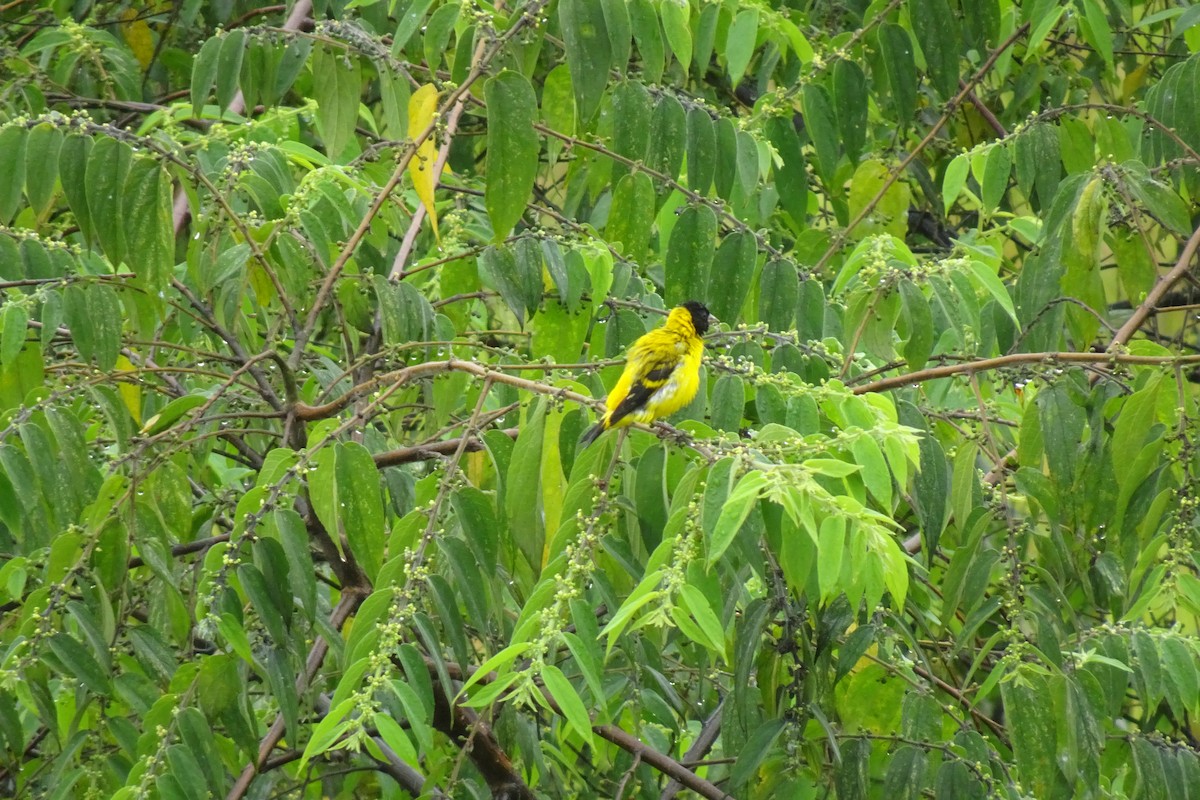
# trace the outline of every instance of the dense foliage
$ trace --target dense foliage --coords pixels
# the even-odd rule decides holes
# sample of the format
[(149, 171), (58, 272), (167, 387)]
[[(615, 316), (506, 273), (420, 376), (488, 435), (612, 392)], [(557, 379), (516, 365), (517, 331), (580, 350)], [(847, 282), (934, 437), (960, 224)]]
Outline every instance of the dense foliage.
[[(300, 0), (295, 3), (19, 0), (0, 4), (0, 682), (0, 793), (14, 797), (398, 797), (1185, 798), (1200, 787), (1200, 440), (1197, 246), (1200, 242), (1200, 5), (1162, 0), (757, 0)], [(723, 323), (709, 336), (700, 396), (671, 422), (578, 446), (629, 344), (685, 299), (703, 300)]]

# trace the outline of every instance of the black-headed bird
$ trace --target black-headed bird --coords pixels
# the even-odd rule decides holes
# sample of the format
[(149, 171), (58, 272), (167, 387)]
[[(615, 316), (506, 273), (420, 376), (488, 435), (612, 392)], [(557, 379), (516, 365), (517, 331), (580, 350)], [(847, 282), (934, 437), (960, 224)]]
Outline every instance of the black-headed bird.
[(669, 416), (689, 404), (697, 393), (703, 344), (701, 338), (716, 319), (701, 302), (689, 301), (671, 310), (664, 325), (643, 335), (629, 348), (624, 373), (606, 399), (606, 414), (583, 436), (582, 443), (587, 446), (606, 430), (636, 423), (649, 423)]

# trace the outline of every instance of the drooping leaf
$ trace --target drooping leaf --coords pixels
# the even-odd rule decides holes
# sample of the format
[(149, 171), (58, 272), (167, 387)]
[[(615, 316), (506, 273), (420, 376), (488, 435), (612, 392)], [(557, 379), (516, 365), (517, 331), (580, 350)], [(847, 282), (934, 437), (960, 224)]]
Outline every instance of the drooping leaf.
[(664, 267), (666, 288), (665, 299), (669, 305), (677, 305), (689, 300), (708, 298), (710, 268), (715, 254), (716, 216), (710, 207), (701, 205), (687, 207), (679, 217), (671, 234)]
[(528, 79), (518, 73), (507, 70), (486, 82), (484, 94), (488, 107), (488, 143), (487, 168), (489, 178), (484, 198), (491, 221), (496, 241), (504, 239), (522, 215), (529, 199), (538, 164), (538, 138), (533, 126), (537, 113), (537, 101)]
[[(612, 53), (601, 0), (563, 0), (558, 5), (559, 23), (563, 32), (567, 62), (575, 92), (576, 104), (581, 122), (587, 127), (597, 110), (608, 79), (608, 72), (612, 62)], [(639, 26), (635, 23), (635, 36)]]
[(430, 130), (434, 122), (438, 104), (438, 92), (432, 84), (426, 84), (417, 89), (410, 97), (408, 112), (409, 123), (408, 132), (409, 137), (415, 140), (429, 131), (429, 135), (422, 141), (408, 166), (408, 172), (418, 196), (430, 220), (435, 236), (440, 238), (435, 200), (435, 190), (437, 179), (434, 171), (437, 149), (435, 143), (435, 134)]

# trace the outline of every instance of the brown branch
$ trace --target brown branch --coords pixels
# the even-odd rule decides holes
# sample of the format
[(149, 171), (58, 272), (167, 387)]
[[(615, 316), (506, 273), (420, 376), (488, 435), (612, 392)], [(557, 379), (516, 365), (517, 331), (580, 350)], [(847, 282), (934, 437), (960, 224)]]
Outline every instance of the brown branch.
[[(229, 541), (231, 535), (227, 533), (172, 546), (170, 550), (171, 555), (175, 557), (206, 550), (217, 544)], [(127, 569), (139, 568), (145, 564), (143, 558), (139, 556), (132, 556), (127, 563)]]
[[(255, 776), (265, 768), (274, 749), (285, 733), (285, 722), (281, 712), (261, 742), (258, 754), (255, 761), (245, 766), (234, 785), (226, 796), (226, 800), (239, 800), (245, 796)], [(307, 658), (304, 672), (296, 678), (295, 685), (297, 693), (302, 695), (319, 669), (328, 651), (329, 643), (323, 636), (317, 635)], [(365, 593), (353, 590), (344, 590), (328, 621), (334, 630), (340, 630), (347, 620), (366, 597)]]
[[(724, 700), (722, 700), (704, 724), (698, 736), (683, 756), (681, 763), (686, 764), (702, 761), (719, 736), (723, 718), (723, 706)], [(673, 778), (664, 789), (659, 800), (673, 800), (680, 790), (684, 788), (682, 782)]]
[(886, 193), (918, 156), (934, 139), (974, 88), (988, 73), (1002, 54), (1029, 31), (1030, 23), (1026, 22), (1019, 27), (989, 55), (988, 59), (964, 85), (958, 94), (947, 103), (944, 112), (925, 136), (901, 162), (898, 166), (891, 170), (887, 178), (871, 199), (849, 223), (835, 237), (811, 271), (819, 274), (845, 243), (850, 233), (873, 212)]
[(685, 787), (710, 800), (733, 800), (732, 796), (714, 784), (698, 775), (674, 759), (650, 747), (635, 737), (614, 725), (597, 725), (592, 727), (595, 733), (626, 751), (638, 757), (653, 768), (677, 781)]
[[(701, 777), (678, 761), (654, 749), (615, 725), (594, 725), (592, 729), (598, 735), (645, 762), (658, 771), (677, 781), (683, 786), (710, 800), (733, 800), (733, 798), (713, 783)], [(477, 671), (472, 667), (465, 668), (452, 662), (443, 662), (448, 674), (455, 680), (465, 680)], [(550, 710), (561, 716), (563, 711), (549, 691), (541, 687), (541, 694)], [(498, 677), (494, 671), (481, 678), (480, 683), (488, 683)], [(432, 660), (425, 659), (432, 673), (434, 667)]]
[(304, 324), (296, 337), (294, 348), (289, 361), (293, 367), (298, 365), (338, 279), (360, 243), (367, 233), (373, 221), (403, 178), (420, 145), (436, 132), (440, 116), (466, 96), (476, 81), (480, 78), (491, 61), (506, 43), (532, 23), (536, 23), (548, 0), (534, 0), (520, 15), (503, 34), (492, 41), (483, 55), (454, 90), (449, 93), (444, 104), (439, 107), (439, 113), (424, 130), (407, 143), (397, 161), (395, 170), (379, 191), (356, 228), (349, 236), (318, 289)]
[[(468, 95), (460, 95), (453, 105), (448, 115), (442, 143), (433, 167), (432, 177), (435, 186), (441, 178), (457, 128), (466, 105)], [(388, 277), (393, 282), (401, 280), (407, 275), (404, 267), (410, 255), (423, 220), (427, 212), (423, 203), (418, 205), (403, 238)], [(487, 47), (487, 39), (481, 37), (472, 56), (471, 65), (473, 70), (483, 61)], [(498, 11), (503, 5), (503, 0), (495, 5)], [(377, 315), (376, 329), (380, 325)]]
[[(429, 460), (439, 456), (452, 455), (458, 448), (461, 439), (450, 439), (432, 443), (402, 448), (375, 454), (373, 458), (377, 467), (382, 468), (402, 464)], [(481, 450), (484, 446), (482, 440), (477, 436), (470, 436), (464, 450), (471, 452)], [(509, 428), (500, 431), (510, 438), (515, 438), (519, 432), (519, 428)]]
[(1008, 133), (1003, 125), (987, 105), (983, 103), (974, 90), (969, 88), (966, 83), (960, 78), (959, 87), (968, 89), (968, 98), (972, 104), (997, 135), (1001, 138), (1007, 137)]
[(586, 405), (595, 405), (598, 400), (567, 390), (559, 389), (490, 369), (476, 362), (456, 359), (450, 359), (445, 361), (428, 362), (411, 366), (381, 375), (376, 378), (353, 387), (339, 398), (319, 406), (312, 406), (302, 403), (294, 404), (296, 418), (302, 421), (312, 421), (332, 417), (348, 406), (355, 399), (384, 385), (398, 386), (416, 379), (453, 371), (465, 372), (491, 381), (542, 394), (551, 395)]
[(1082, 363), (1087, 364), (1136, 364), (1157, 366), (1175, 364), (1200, 363), (1200, 355), (1174, 356), (1139, 356), (1113, 352), (1100, 353), (1082, 352), (1039, 352), (1035, 353), (1019, 353), (964, 363), (939, 366), (890, 377), (856, 387), (852, 391), (856, 395), (890, 390), (913, 384), (956, 375), (970, 375), (984, 371), (1022, 364)]
[(1125, 323), (1117, 332), (1108, 348), (1111, 351), (1126, 344), (1151, 314), (1160, 300), (1164, 297), (1177, 281), (1187, 273), (1200, 245), (1200, 227), (1197, 227), (1186, 243), (1176, 263), (1169, 272), (1163, 275)]
[[(1197, 227), (1185, 245), (1175, 265), (1166, 274), (1162, 276), (1126, 322), (1116, 333), (1108, 349), (1123, 348), (1153, 312), (1160, 301), (1180, 279), (1188, 273), (1192, 261), (1200, 247), (1200, 227)], [(1000, 481), (1006, 472), (1007, 466), (1016, 456), (1017, 450), (1013, 448), (983, 477), (986, 483), (994, 485)], [(1176, 363), (1186, 363), (1195, 357), (1183, 356), (1172, 360)], [(1091, 379), (1092, 384), (1098, 379), (1099, 375), (1093, 375)], [(1128, 355), (1122, 358), (1133, 358)]]
[(534, 800), (535, 796), (516, 769), (490, 726), (472, 710), (447, 699), (447, 691), (435, 686), (433, 694), (434, 704), (433, 726), (463, 747), (465, 753), (483, 777), (494, 797), (509, 800)]
[[(386, 758), (382, 761), (376, 759), (379, 769), (386, 773), (410, 794), (414, 797), (422, 796), (425, 791), (426, 779), (417, 769), (402, 759), (379, 735), (371, 735), (375, 745)], [(316, 699), (314, 705), (322, 716), (327, 715), (330, 709), (331, 698), (326, 694), (321, 694)], [(287, 755), (292, 756), (288, 760), (298, 760), (303, 752), (299, 750), (291, 750)], [(268, 760), (264, 770), (273, 768), (279, 757)], [(433, 789), (430, 794), (436, 798), (446, 797), (439, 789)]]
[[(176, 235), (182, 232), (190, 216), (187, 192), (181, 187), (176, 193), (172, 213), (174, 230)], [(283, 31), (299, 31), (309, 17), (312, 9), (312, 0), (298, 0), (294, 6), (283, 26)], [(241, 113), (245, 107), (245, 101), (243, 93), (239, 90), (229, 105), (229, 109), (235, 113)]]

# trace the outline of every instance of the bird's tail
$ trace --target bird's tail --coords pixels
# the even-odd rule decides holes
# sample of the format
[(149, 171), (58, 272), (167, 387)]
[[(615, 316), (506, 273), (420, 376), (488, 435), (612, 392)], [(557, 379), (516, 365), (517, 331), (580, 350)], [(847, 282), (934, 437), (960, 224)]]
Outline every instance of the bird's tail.
[(605, 420), (603, 418), (585, 433), (581, 440), (581, 446), (586, 447), (596, 440), (607, 428), (605, 424)]

